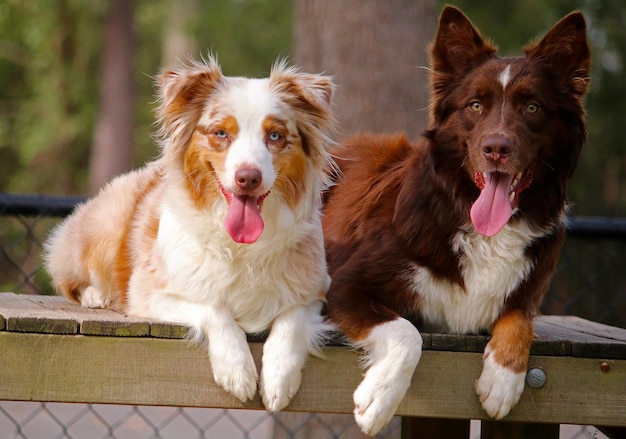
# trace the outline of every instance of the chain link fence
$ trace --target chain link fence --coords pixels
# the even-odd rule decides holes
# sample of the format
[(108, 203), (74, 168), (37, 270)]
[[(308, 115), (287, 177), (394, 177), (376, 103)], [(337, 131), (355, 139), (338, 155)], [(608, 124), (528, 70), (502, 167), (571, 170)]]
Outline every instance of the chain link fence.
[[(50, 403), (14, 402), (0, 402), (0, 438), (202, 438), (316, 438), (365, 438), (350, 416), (308, 413), (289, 413), (273, 415), (263, 411)], [(623, 260), (626, 253), (626, 219), (572, 218), (570, 234), (562, 252), (558, 267), (542, 308), (544, 314), (575, 315), (598, 322), (626, 328), (626, 272), (623, 268)], [(41, 264), (42, 245), (51, 229), (83, 199), (66, 197), (20, 196), (0, 194), (0, 291), (28, 294), (53, 294), (47, 274)], [(600, 438), (606, 437), (595, 428), (582, 426), (562, 426), (560, 437), (569, 439)], [(376, 437), (394, 439), (401, 437), (400, 419), (395, 417), (391, 424)], [(478, 423), (473, 423), (471, 438), (479, 437)]]
[[(95, 404), (42, 403), (26, 402), (1, 402), (0, 407), (0, 438), (92, 439), (121, 438), (133, 439), (166, 438), (178, 439), (197, 438), (243, 439), (332, 438), (365, 438), (354, 422), (351, 415), (292, 414), (285, 420), (283, 415), (274, 415), (263, 411), (137, 406), (127, 406)], [(378, 437), (391, 439), (400, 438), (400, 421), (397, 417)]]

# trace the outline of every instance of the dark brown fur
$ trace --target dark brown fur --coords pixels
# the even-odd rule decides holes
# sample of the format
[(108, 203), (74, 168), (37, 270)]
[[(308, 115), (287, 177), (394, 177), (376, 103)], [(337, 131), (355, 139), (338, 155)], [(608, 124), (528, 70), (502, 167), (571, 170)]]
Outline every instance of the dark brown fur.
[[(407, 288), (396, 278), (396, 266), (408, 258), (444, 278), (462, 284), (458, 259), (448, 244), (451, 238), (468, 220), (468, 212), (479, 191), (472, 180), (475, 165), (468, 158), (468, 143), (472, 136), (490, 129), (489, 116), (480, 120), (476, 115), (463, 110), (474, 93), (481, 94), (489, 105), (497, 106), (497, 96), (490, 96), (492, 83), (504, 62), (519, 66), (512, 95), (522, 106), (529, 98), (541, 100), (542, 113), (529, 121), (512, 116), (507, 128), (533, 170), (533, 184), (520, 195), (519, 211), (510, 221), (527, 220), (535, 229), (552, 228), (555, 233), (528, 246), (527, 255), (537, 262), (534, 271), (508, 302), (509, 307), (520, 307), (534, 315), (554, 268), (565, 232), (558, 219), (566, 203), (566, 185), (573, 173), (585, 136), (582, 97), (588, 86), (589, 52), (584, 35), (585, 24), (581, 14), (571, 14), (565, 27), (576, 29), (575, 36), (568, 36), (564, 30), (549, 33), (540, 44), (528, 47), (524, 58), (503, 59), (496, 56), (494, 47), (483, 41), (473, 29), (458, 29), (450, 35), (440, 33), (432, 48), (432, 109), (430, 129), (413, 145), (402, 135), (361, 135), (346, 141), (338, 153), (342, 179), (328, 196), (324, 224), (328, 256), (333, 282), (329, 295), (330, 317), (340, 322), (355, 313), (356, 327), (341, 326), (347, 333), (356, 338), (369, 327), (358, 313), (339, 305), (344, 302), (368, 302), (367, 297), (403, 315), (418, 310), (419, 304), (406, 304), (407, 298), (395, 298)], [(458, 26), (458, 16), (451, 7), (451, 13), (440, 24), (441, 28)], [(556, 54), (554, 48), (545, 49), (546, 41), (566, 47)], [(458, 33), (470, 35), (469, 40), (460, 37)]]

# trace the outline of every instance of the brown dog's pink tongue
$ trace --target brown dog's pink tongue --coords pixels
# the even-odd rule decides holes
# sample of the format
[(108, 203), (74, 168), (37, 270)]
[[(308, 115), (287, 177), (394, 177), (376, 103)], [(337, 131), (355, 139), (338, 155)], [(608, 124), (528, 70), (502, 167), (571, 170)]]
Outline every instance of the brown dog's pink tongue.
[(249, 244), (253, 243), (258, 239), (264, 228), (264, 223), (262, 219), (256, 197), (240, 196), (233, 194), (229, 205), (229, 209), (225, 221), (225, 226), (226, 230), (235, 242)]
[(493, 236), (499, 232), (509, 220), (512, 213), (512, 206), (509, 198), (510, 192), (510, 187), (514, 176), (502, 173), (494, 172), (487, 174), (484, 188), (482, 189), (479, 197), (472, 206), (470, 211), (470, 215), (475, 230), (479, 233), (486, 236)]

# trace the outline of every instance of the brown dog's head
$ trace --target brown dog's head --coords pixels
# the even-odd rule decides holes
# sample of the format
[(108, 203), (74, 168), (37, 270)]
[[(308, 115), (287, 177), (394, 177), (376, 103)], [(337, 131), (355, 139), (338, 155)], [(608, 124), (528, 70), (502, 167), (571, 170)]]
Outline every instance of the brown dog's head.
[[(431, 131), (437, 131), (440, 139), (454, 142), (464, 155), (463, 166), (480, 191), (480, 196), (472, 203), (471, 217), (475, 230), (487, 236), (495, 235), (507, 222), (516, 208), (538, 196), (545, 198), (548, 194), (530, 194), (533, 187), (557, 187), (552, 201), (562, 206), (565, 200), (565, 185), (572, 175), (585, 137), (584, 112), (582, 99), (589, 87), (590, 51), (587, 43), (585, 19), (580, 12), (573, 12), (562, 19), (537, 43), (526, 47), (524, 57), (510, 58), (497, 57), (496, 48), (485, 40), (462, 12), (454, 7), (446, 7), (441, 16), (437, 36), (431, 47)], [(538, 185), (538, 181), (551, 182), (547, 185)]]

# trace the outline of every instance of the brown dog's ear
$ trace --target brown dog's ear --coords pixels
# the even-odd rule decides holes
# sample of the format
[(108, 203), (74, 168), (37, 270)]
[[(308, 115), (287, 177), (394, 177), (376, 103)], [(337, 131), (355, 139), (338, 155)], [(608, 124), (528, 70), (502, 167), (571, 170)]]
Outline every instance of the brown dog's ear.
[(438, 30), (435, 40), (431, 46), (431, 67), (433, 71), (433, 85), (435, 92), (446, 85), (450, 80), (463, 75), (466, 71), (492, 57), (496, 53), (496, 48), (485, 41), (469, 19), (458, 9), (448, 5), (443, 11), (440, 17)]
[(160, 94), (160, 104), (157, 111), (157, 118), (161, 125), (159, 134), (164, 142), (169, 145), (182, 147), (188, 141), (199, 118), (207, 98), (209, 97), (224, 77), (216, 60), (210, 56), (205, 62), (192, 61), (181, 69), (164, 71), (158, 78), (157, 83)]
[(495, 56), (496, 48), (485, 41), (467, 17), (458, 9), (448, 5), (443, 11), (440, 17), (438, 32), (434, 41), (430, 47), (430, 61), (431, 65), (430, 74), (431, 97), (430, 114), (430, 124), (436, 124), (443, 120), (450, 107), (448, 102), (444, 99), (445, 95), (444, 91), (468, 71)]
[(556, 23), (538, 43), (525, 49), (526, 57), (533, 58), (540, 63), (546, 63), (551, 71), (554, 72), (555, 78), (567, 80), (571, 92), (580, 96), (584, 95), (588, 90), (590, 83), (589, 73), (590, 69), (590, 50), (586, 35), (586, 24), (583, 14), (579, 12), (572, 12)]

